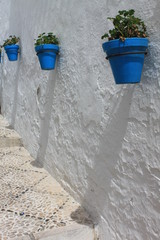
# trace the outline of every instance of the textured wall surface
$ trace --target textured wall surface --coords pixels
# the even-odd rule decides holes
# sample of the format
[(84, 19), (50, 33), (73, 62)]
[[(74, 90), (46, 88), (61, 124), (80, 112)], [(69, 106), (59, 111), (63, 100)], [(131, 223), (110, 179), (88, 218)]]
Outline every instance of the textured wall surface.
[[(2, 100), (2, 112), (14, 127), (21, 135), (26, 146), (32, 155), (84, 206), (90, 211), (99, 227), (100, 239), (105, 240), (160, 240), (160, 234), (160, 89), (160, 20), (159, 16), (160, 6), (160, 0), (91, 0), (16, 0), (11, 1), (9, 25), (8, 30), (5, 35), (15, 34), (21, 37), (21, 52), (19, 61), (13, 63), (8, 61), (6, 57), (3, 65), (1, 74), (2, 86), (1, 92)], [(100, 36), (113, 25), (105, 19), (109, 16), (114, 16), (119, 9), (128, 9), (135, 8), (137, 16), (143, 19), (146, 23), (150, 37), (149, 55), (146, 57), (141, 84), (115, 86), (109, 63), (105, 60), (105, 55), (102, 50)], [(41, 71), (34, 49), (34, 38), (43, 31), (47, 32), (52, 31), (60, 37), (61, 51), (55, 71)]]
[[(8, 34), (9, 21), (10, 9), (10, 0), (0, 0), (0, 27), (1, 31), (0, 38), (0, 45), (4, 44), (3, 43), (3, 41), (6, 37), (6, 34)], [(0, 81), (0, 107), (2, 104), (1, 105), (2, 100), (2, 77), (3, 79), (2, 74), (2, 66), (0, 66), (0, 76), (1, 74)], [(3, 62), (3, 52), (2, 50), (2, 55), (1, 62)], [(1, 63), (0, 65), (2, 65)]]

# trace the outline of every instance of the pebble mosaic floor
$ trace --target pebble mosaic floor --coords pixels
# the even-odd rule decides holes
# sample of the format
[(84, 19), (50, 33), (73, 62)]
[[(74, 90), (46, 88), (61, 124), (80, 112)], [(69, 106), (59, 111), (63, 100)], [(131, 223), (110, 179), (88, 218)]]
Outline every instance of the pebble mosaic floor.
[(35, 239), (34, 234), (43, 231), (51, 229), (69, 225), (75, 222), (82, 224), (91, 224), (91, 221), (87, 213), (80, 206), (43, 168), (35, 167), (34, 160), (23, 146), (19, 135), (12, 129), (10, 129), (8, 124), (0, 114), (0, 240), (19, 239), (24, 239), (24, 237), (30, 236), (30, 239)]

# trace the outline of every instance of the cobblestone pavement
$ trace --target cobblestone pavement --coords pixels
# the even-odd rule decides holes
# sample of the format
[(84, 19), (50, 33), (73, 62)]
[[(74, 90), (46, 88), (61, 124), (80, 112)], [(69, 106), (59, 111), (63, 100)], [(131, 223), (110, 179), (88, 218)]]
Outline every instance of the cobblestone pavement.
[(86, 224), (90, 224), (91, 222), (88, 215), (72, 197), (42, 168), (35, 167), (34, 160), (23, 146), (19, 135), (13, 130), (9, 128), (8, 124), (0, 114), (0, 240), (16, 239), (23, 239), (28, 236), (32, 237), (36, 233), (50, 229), (57, 228), (69, 225), (75, 222)]

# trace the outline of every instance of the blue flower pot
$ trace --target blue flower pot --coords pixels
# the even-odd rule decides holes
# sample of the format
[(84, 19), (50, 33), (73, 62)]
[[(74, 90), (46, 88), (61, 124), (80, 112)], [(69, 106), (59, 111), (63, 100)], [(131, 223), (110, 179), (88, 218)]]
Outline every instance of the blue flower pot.
[(37, 56), (38, 56), (41, 68), (41, 69), (46, 70), (51, 70), (55, 68), (56, 57), (59, 51), (59, 46), (54, 44), (43, 44), (45, 45), (40, 45), (35, 47), (35, 51), (37, 52)]
[(146, 53), (148, 45), (148, 39), (146, 38), (126, 38), (124, 42), (118, 39), (117, 40), (113, 40), (106, 42), (102, 45), (104, 51), (107, 55), (107, 60), (108, 58), (112, 69), (112, 70), (116, 84), (128, 84), (139, 83), (141, 78), (142, 71), (144, 62), (144, 57)]
[(17, 61), (18, 57), (18, 53), (19, 47), (18, 45), (8, 45), (4, 47), (9, 60), (10, 61)]

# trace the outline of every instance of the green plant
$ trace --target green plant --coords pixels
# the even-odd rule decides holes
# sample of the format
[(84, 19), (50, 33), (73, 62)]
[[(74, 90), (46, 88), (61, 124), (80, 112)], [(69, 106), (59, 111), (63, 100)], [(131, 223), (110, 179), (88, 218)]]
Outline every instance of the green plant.
[(5, 40), (4, 39), (4, 44), (1, 46), (4, 47), (7, 45), (14, 45), (19, 42), (20, 38), (15, 36), (16, 35), (11, 36), (13, 35), (9, 36), (9, 38)]
[(47, 34), (45, 33), (40, 34), (37, 39), (33, 39), (35, 40), (35, 46), (41, 45), (44, 44), (54, 44), (58, 45), (59, 43), (59, 41), (57, 37), (55, 36), (57, 35), (52, 35), (54, 34), (50, 32), (50, 33)]
[(109, 30), (109, 33), (105, 33), (101, 38), (101, 39), (108, 38), (108, 40), (120, 39), (123, 41), (127, 38), (138, 37), (143, 38), (147, 37), (146, 27), (144, 23), (141, 19), (134, 16), (135, 10), (133, 9), (129, 9), (131, 10), (123, 10), (118, 12), (118, 15), (115, 16), (115, 18), (108, 17), (108, 19), (112, 21), (114, 26), (115, 27), (111, 30)]

